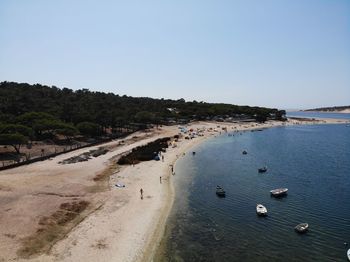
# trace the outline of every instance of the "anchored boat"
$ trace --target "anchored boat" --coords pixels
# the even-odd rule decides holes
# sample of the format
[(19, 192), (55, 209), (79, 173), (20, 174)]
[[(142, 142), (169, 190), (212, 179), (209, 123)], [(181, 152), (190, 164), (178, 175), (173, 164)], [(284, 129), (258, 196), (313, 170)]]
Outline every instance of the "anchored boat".
[(258, 169), (258, 172), (261, 173), (265, 173), (267, 170), (267, 166), (265, 166), (263, 167)]
[(256, 209), (257, 214), (260, 216), (265, 216), (267, 215), (267, 211), (266, 207), (261, 204), (257, 204)]
[(295, 230), (299, 233), (304, 233), (308, 230), (309, 226), (308, 223), (300, 223), (302, 224), (297, 224), (299, 225), (295, 226)]
[(271, 190), (270, 192), (272, 196), (277, 197), (283, 196), (287, 194), (288, 190), (288, 188), (279, 188), (277, 189)]
[(216, 188), (216, 195), (220, 197), (225, 197), (226, 194), (224, 190), (221, 186), (218, 185)]

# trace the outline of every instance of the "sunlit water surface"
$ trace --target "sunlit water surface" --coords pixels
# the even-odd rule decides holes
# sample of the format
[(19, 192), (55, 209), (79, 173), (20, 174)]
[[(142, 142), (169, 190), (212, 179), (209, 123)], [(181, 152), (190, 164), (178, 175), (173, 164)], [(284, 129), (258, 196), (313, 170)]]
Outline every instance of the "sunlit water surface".
[[(346, 261), (346, 251), (349, 247), (345, 243), (350, 243), (350, 128), (345, 125), (314, 125), (273, 128), (258, 132), (234, 133), (234, 136), (223, 135), (209, 140), (193, 149), (197, 152), (194, 156), (189, 152), (177, 162), (175, 179), (176, 198), (157, 260), (164, 261)], [(289, 190), (288, 196), (280, 199), (271, 198), (269, 190), (286, 186)], [(294, 226), (303, 222), (309, 223), (310, 231), (302, 236), (294, 231)], [(257, 202), (267, 206), (268, 214), (266, 218), (256, 216), (255, 210)], [(218, 198), (215, 193), (215, 185), (222, 185), (227, 193), (226, 198)], [(258, 174), (257, 168), (268, 165), (268, 173)], [(248, 150), (247, 156), (242, 154), (242, 150)]]

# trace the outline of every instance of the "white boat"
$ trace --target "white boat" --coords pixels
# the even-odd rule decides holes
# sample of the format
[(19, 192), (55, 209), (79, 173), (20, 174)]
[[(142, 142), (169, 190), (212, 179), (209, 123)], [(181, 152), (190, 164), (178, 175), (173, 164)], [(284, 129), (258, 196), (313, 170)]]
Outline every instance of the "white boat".
[(260, 216), (265, 216), (267, 215), (267, 211), (266, 207), (261, 204), (257, 204), (256, 209), (257, 214)]
[(350, 262), (350, 249), (348, 249), (347, 253), (347, 257)]
[(275, 189), (270, 191), (271, 195), (277, 197), (282, 196), (287, 194), (288, 190), (288, 188), (277, 188), (279, 189)]
[(295, 226), (295, 230), (299, 233), (303, 233), (307, 231), (309, 227), (308, 223), (300, 223), (302, 224), (297, 224), (299, 225)]

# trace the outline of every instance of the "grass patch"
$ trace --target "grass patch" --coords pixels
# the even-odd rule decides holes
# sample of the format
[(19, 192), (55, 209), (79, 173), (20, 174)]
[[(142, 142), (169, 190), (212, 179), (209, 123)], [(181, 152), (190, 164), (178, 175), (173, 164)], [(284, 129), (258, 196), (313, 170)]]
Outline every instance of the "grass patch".
[(83, 218), (80, 214), (91, 204), (87, 201), (83, 200), (81, 201), (76, 201), (64, 203), (60, 205), (59, 209), (49, 216), (42, 217), (38, 222), (39, 226), (38, 230), (32, 235), (23, 239), (22, 242), (22, 247), (17, 252), (20, 257), (25, 258), (29, 258), (33, 256), (44, 252), (48, 252), (51, 248), (56, 242), (64, 237), (75, 225), (82, 221)]

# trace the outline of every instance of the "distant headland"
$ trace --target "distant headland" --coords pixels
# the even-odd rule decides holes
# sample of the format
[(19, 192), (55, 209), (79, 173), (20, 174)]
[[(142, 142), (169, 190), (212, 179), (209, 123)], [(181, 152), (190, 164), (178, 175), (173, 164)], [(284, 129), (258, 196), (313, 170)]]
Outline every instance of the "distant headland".
[(350, 113), (350, 105), (346, 106), (340, 106), (328, 107), (324, 107), (311, 109), (303, 110), (304, 111), (311, 111), (324, 112), (341, 113)]

